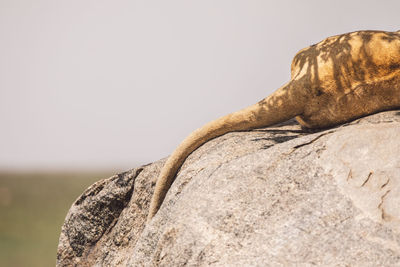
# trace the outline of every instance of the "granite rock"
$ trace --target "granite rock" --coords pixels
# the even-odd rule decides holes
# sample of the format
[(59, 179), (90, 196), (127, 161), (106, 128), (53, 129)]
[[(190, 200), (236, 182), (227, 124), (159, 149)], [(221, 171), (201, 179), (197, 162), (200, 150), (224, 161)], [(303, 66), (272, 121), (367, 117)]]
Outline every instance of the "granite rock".
[(230, 133), (210, 141), (191, 154), (182, 167), (161, 208), (151, 222), (146, 225), (146, 217), (152, 192), (159, 172), (165, 160), (143, 166), (95, 183), (73, 204), (65, 220), (60, 237), (57, 258), (57, 266), (293, 266), (400, 266), (400, 111), (388, 111), (363, 118), (334, 128), (311, 132), (302, 129), (294, 120), (272, 127), (244, 132)]

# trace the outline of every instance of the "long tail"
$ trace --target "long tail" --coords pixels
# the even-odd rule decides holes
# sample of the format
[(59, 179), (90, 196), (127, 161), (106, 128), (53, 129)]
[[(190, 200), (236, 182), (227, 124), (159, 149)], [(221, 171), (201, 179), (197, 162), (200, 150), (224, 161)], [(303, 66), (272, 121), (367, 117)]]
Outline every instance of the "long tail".
[(222, 117), (207, 124), (191, 133), (175, 150), (168, 159), (162, 169), (156, 184), (154, 193), (151, 200), (148, 217), (148, 222), (157, 213), (179, 169), (189, 154), (208, 141), (214, 138), (229, 132), (259, 128), (268, 126), (288, 120), (302, 113), (303, 109), (302, 105), (303, 101), (299, 99), (295, 99), (291, 94), (291, 83), (288, 83), (279, 89), (271, 95), (258, 103), (241, 110)]

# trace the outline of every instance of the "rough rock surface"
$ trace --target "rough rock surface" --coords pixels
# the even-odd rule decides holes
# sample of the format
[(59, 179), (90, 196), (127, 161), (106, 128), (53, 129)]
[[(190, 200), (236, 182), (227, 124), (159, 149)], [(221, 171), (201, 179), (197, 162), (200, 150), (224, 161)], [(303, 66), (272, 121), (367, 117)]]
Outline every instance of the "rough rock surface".
[(57, 266), (282, 266), (400, 266), (400, 111), (389, 111), (366, 117), (338, 127), (312, 133), (304, 131), (294, 121), (274, 127), (245, 132), (230, 133), (207, 143), (191, 154), (179, 173), (160, 210), (149, 224), (145, 225), (148, 206), (156, 179), (164, 161), (159, 161), (112, 177), (95, 183), (72, 205), (63, 225), (58, 249)]

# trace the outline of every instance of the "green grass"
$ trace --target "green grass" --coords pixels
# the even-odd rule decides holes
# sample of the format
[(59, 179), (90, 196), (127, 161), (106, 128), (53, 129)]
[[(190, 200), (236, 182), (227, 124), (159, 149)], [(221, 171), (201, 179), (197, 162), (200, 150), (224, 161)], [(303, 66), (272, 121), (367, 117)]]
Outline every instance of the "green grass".
[(38, 173), (0, 173), (0, 266), (10, 266), (14, 267), (23, 266), (38, 266), (42, 267), (49, 266), (55, 266), (57, 245), (61, 227), (68, 210), (77, 197), (90, 185), (96, 181), (111, 176), (113, 173), (46, 173), (42, 174)]

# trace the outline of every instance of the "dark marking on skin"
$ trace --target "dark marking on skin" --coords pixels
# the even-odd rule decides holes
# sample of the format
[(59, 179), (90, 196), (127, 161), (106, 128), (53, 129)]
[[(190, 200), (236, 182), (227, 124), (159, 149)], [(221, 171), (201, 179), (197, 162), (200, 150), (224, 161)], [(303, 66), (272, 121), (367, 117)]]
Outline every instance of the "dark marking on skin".
[(395, 70), (400, 68), (400, 64), (399, 64), (394, 63), (389, 66), (389, 67), (391, 70)]
[[(392, 32), (387, 32), (387, 34), (386, 35), (381, 37), (381, 39), (386, 41), (390, 43), (391, 42), (398, 39), (398, 35), (396, 33)], [(397, 32), (399, 32), (398, 30)]]
[(324, 92), (323, 93), (323, 88), (319, 87), (317, 87), (316, 90), (316, 96), (321, 96)]

